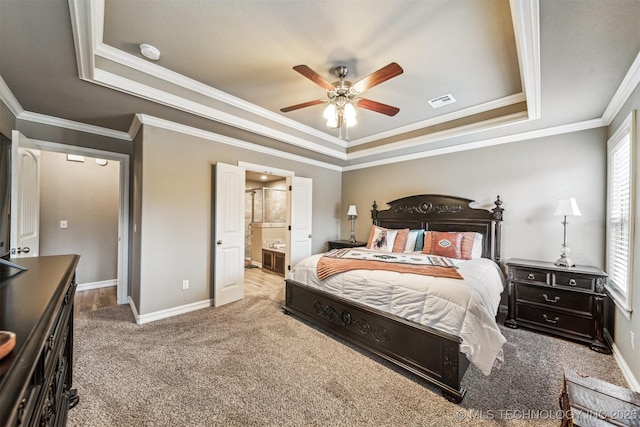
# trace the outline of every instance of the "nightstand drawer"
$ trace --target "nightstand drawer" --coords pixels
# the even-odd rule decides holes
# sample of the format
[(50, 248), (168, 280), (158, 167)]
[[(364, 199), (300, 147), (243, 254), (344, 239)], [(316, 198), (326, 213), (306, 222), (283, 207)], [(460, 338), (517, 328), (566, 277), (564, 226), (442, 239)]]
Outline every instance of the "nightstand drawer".
[(520, 280), (539, 283), (544, 284), (549, 284), (549, 273), (544, 271), (532, 269), (522, 268), (519, 267), (515, 269), (514, 276), (514, 280)]
[(593, 291), (595, 287), (595, 278), (592, 276), (587, 276), (577, 275), (569, 273), (553, 273), (553, 286), (561, 286), (569, 288), (575, 288), (584, 289), (588, 290)]
[(592, 299), (591, 295), (584, 293), (565, 291), (548, 287), (529, 286), (524, 284), (518, 283), (516, 286), (516, 298), (518, 302), (530, 302), (545, 305), (551, 307), (556, 307), (574, 310), (584, 312), (589, 315), (592, 311)]
[(591, 327), (592, 319), (562, 313), (552, 310), (524, 305), (519, 305), (517, 309), (517, 320), (532, 322), (542, 327), (555, 329), (565, 331), (569, 331), (573, 334), (578, 334), (587, 337), (591, 336)]

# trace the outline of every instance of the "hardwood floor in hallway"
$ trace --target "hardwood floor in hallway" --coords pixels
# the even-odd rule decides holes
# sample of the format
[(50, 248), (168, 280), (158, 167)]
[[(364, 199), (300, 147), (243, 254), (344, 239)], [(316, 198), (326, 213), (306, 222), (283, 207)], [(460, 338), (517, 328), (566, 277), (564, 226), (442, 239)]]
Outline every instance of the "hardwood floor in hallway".
[[(75, 301), (75, 313), (83, 311), (92, 311), (111, 306), (117, 305), (117, 286), (107, 287), (76, 292)], [(251, 294), (262, 293), (279, 286), (284, 286), (284, 277), (275, 273), (259, 268), (245, 268), (245, 294)]]

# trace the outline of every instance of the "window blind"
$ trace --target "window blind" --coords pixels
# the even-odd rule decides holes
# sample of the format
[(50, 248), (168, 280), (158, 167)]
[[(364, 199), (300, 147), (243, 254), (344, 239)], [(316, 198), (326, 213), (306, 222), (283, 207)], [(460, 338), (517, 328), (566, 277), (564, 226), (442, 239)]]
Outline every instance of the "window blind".
[(629, 288), (630, 246), (631, 184), (631, 140), (629, 134), (612, 142), (609, 151), (608, 208), (608, 232), (607, 259), (609, 279), (611, 285), (624, 295), (627, 295)]

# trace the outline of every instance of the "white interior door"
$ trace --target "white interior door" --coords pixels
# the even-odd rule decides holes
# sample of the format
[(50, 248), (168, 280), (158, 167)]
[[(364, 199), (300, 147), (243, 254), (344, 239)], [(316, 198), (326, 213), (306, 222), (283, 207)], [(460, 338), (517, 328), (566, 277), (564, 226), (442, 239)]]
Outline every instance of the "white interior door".
[(39, 217), (40, 185), (40, 151), (35, 144), (15, 129), (12, 133), (12, 150), (11, 155), (12, 161), (11, 232), (11, 257), (17, 258), (39, 256)]
[(298, 262), (304, 258), (311, 255), (312, 239), (312, 179), (308, 178), (293, 176), (287, 178), (287, 186), (290, 190), (288, 193), (289, 198), (288, 203), (289, 207), (287, 211), (288, 215), (287, 221), (289, 225), (288, 248), (291, 248), (287, 253), (289, 259), (285, 260), (289, 270)]
[(222, 163), (218, 163), (213, 166), (214, 188), (214, 236), (213, 240), (214, 266), (213, 278), (214, 298), (214, 306), (217, 307), (244, 298), (244, 248), (245, 242), (244, 217), (245, 201), (244, 197), (245, 185), (245, 168)]

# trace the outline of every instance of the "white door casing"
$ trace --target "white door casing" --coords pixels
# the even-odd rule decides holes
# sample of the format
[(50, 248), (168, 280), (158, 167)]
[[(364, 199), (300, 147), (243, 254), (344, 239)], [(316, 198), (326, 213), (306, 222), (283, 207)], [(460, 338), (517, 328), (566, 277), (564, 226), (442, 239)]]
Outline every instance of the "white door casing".
[(214, 220), (213, 247), (213, 279), (214, 298), (213, 306), (218, 307), (242, 299), (244, 295), (244, 216), (245, 202), (244, 198), (245, 184), (245, 168), (217, 162), (212, 168), (214, 192), (213, 203)]
[(291, 249), (287, 253), (288, 257), (286, 264), (290, 270), (297, 263), (304, 258), (311, 255), (312, 241), (312, 179), (303, 177), (292, 176), (287, 177), (288, 197), (287, 221), (289, 225), (287, 246)]
[(39, 211), (40, 189), (40, 151), (35, 144), (18, 131), (12, 130), (12, 148), (11, 157), (12, 169), (11, 176), (12, 182), (11, 205), (11, 257), (15, 258), (28, 257), (34, 257), (39, 255)]

